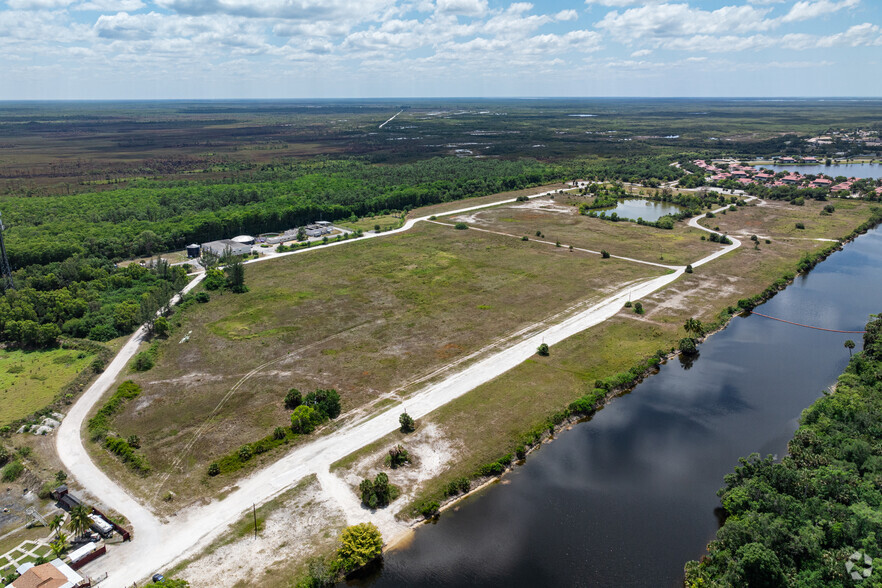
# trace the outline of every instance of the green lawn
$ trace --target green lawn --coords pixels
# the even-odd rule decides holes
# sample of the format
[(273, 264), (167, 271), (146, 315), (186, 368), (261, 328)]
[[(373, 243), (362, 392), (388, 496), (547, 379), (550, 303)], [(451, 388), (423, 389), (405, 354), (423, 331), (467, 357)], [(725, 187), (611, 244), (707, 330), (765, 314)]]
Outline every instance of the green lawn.
[(0, 424), (8, 423), (24, 417), (44, 407), (51, 402), (63, 387), (88, 365), (93, 356), (83, 351), (70, 349), (54, 349), (56, 350), (26, 352), (21, 350), (5, 351), (0, 355)]

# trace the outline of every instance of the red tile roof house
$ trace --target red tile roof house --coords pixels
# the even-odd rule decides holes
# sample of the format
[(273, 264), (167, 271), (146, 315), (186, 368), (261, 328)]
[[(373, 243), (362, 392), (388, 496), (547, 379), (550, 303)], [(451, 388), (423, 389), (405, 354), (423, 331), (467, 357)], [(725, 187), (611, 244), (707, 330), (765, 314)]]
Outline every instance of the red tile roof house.
[(830, 188), (832, 192), (845, 191), (850, 191), (852, 187), (852, 182), (848, 181), (833, 186)]
[(748, 185), (753, 183), (753, 180), (748, 178), (739, 178), (737, 181), (743, 185)]
[(761, 172), (755, 176), (755, 179), (762, 180), (767, 180), (775, 178), (775, 174), (770, 172)]
[(777, 181), (771, 184), (772, 187), (779, 187), (788, 185), (780, 181)]
[(817, 163), (818, 161), (819, 160), (815, 157), (811, 156), (807, 157), (804, 157), (803, 160), (804, 163)]
[(798, 174), (791, 174), (781, 178), (781, 181), (787, 184), (793, 185), (799, 183), (803, 178)]
[(737, 171), (733, 171), (731, 175), (736, 178), (744, 178), (748, 177), (748, 176), (747, 172), (739, 170)]
[(875, 189), (875, 194), (878, 195), (882, 196), (882, 187), (879, 187)]
[(783, 157), (778, 160), (781, 163), (795, 163), (795, 159), (791, 157)]
[(825, 178), (817, 178), (811, 183), (811, 187), (822, 188), (826, 188), (832, 186), (832, 180)]

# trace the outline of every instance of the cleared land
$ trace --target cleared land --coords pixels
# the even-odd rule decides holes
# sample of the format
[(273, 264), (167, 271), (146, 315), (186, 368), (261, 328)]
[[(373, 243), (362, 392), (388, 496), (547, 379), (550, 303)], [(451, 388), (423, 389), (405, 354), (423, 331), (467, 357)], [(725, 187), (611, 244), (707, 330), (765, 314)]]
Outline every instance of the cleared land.
[(0, 357), (0, 425), (22, 418), (44, 407), (52, 401), (61, 389), (89, 364), (94, 355), (81, 350), (69, 349), (54, 349), (56, 350), (27, 352), (22, 350), (4, 351)]
[[(604, 249), (615, 255), (674, 265), (687, 265), (717, 250), (722, 246), (700, 239), (708, 233), (687, 226), (685, 222), (679, 222), (672, 231), (644, 226), (629, 222), (612, 222), (580, 215), (577, 206), (568, 205), (549, 198), (539, 198), (529, 202), (512, 204), (442, 218), (446, 222), (464, 222), (476, 227), (531, 239), (540, 239), (597, 251)], [(541, 232), (544, 237), (537, 237), (536, 232)]]
[[(767, 200), (761, 205), (743, 206), (736, 212), (700, 220), (703, 227), (714, 228), (738, 236), (756, 235), (769, 238), (836, 239), (848, 233), (854, 226), (855, 215), (865, 214), (869, 206), (866, 202), (840, 199), (832, 199), (825, 202), (807, 200), (803, 206), (796, 206), (783, 201)], [(822, 214), (824, 207), (831, 204), (836, 210), (831, 214)], [(796, 223), (802, 222), (805, 229), (796, 229)]]
[[(761, 242), (757, 251), (748, 240), (738, 250), (698, 268), (694, 274), (686, 274), (669, 286), (642, 300), (647, 313), (643, 317), (625, 308), (616, 317), (553, 346), (549, 357), (534, 357), (496, 379), (447, 404), (422, 420), (419, 426), (436, 428), (456, 446), (456, 459), (451, 467), (438, 476), (422, 484), (411, 502), (394, 505), (404, 517), (411, 517), (411, 507), (427, 499), (442, 497), (443, 488), (452, 480), (473, 474), (480, 467), (513, 450), (523, 439), (523, 435), (594, 387), (594, 381), (628, 369), (638, 361), (660, 350), (671, 350), (685, 333), (681, 327), (687, 318), (694, 317), (707, 323), (714, 321), (721, 310), (736, 305), (739, 299), (761, 291), (784, 273), (793, 271), (802, 254), (825, 247), (831, 243), (807, 239), (781, 239), (767, 245)], [(335, 464), (335, 471), (342, 476), (372, 453), (376, 456), (396, 442), (407, 444), (407, 437), (396, 433)], [(855, 206), (836, 207), (839, 217), (836, 236), (844, 236), (870, 216), (867, 203), (847, 203)], [(768, 214), (767, 206), (745, 207), (707, 222), (714, 222), (722, 218), (736, 226), (743, 215), (748, 220)], [(771, 202), (768, 206), (779, 206), (783, 217), (804, 214), (809, 208)]]
[[(157, 473), (165, 473), (183, 452), (185, 460), (164, 487), (185, 499), (196, 491), (209, 493), (233, 481), (230, 477), (205, 478), (206, 466), (223, 454), (269, 434), (274, 427), (290, 422), (281, 400), (288, 389), (336, 388), (342, 395), (344, 416), (426, 375), (528, 325), (640, 278), (661, 275), (665, 270), (478, 232), (421, 223), (409, 232), (248, 266), (247, 281), (251, 291), (241, 295), (212, 293), (212, 301), (189, 308), (172, 336), (160, 346), (158, 365), (149, 372), (130, 376), (144, 388), (141, 397), (131, 402), (115, 421), (115, 427), (122, 436), (139, 435), (145, 455)], [(158, 483), (156, 475), (141, 480), (123, 471), (100, 449), (95, 456), (127, 479), (128, 485), (151, 497)], [(226, 393), (250, 371), (266, 365), (226, 400)], [(213, 422), (186, 453), (196, 431), (217, 408)], [(182, 334), (192, 331), (189, 343), (179, 344)]]

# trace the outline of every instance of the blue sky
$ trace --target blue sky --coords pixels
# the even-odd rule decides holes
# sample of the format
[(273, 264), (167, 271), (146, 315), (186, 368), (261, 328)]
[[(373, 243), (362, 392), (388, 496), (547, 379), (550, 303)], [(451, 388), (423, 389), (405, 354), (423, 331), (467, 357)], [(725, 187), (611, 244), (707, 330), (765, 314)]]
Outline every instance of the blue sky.
[(408, 97), (665, 96), (882, 96), (882, 2), (875, 0), (759, 0), (640, 2), (625, 0), (556, 0), (528, 2), (473, 0), (0, 0), (0, 99), (331, 98)]

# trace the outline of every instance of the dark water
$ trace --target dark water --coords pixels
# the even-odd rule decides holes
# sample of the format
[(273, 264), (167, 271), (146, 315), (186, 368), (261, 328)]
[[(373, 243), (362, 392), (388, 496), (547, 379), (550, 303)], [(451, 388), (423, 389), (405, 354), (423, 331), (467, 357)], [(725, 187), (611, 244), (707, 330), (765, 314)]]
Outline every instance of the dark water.
[(639, 218), (649, 222), (654, 222), (663, 216), (670, 214), (677, 214), (683, 209), (676, 205), (664, 202), (660, 202), (639, 198), (620, 199), (615, 207), (600, 209), (596, 209), (596, 213), (605, 212), (608, 217), (613, 211), (620, 217), (635, 220)]
[(860, 178), (878, 178), (882, 177), (882, 164), (870, 163), (862, 163), (862, 164), (820, 165), (767, 165), (755, 166), (773, 170), (776, 173), (782, 171), (798, 172), (803, 175), (813, 175), (824, 174), (833, 177), (842, 176)]
[[(457, 512), (445, 512), (437, 524), (420, 527), (410, 548), (388, 554), (381, 570), (355, 584), (379, 587), (402, 586), (680, 586), (684, 562), (699, 558), (718, 528), (716, 492), (742, 456), (754, 453), (783, 455), (801, 412), (835, 381), (849, 359), (842, 343), (850, 337), (861, 347), (861, 335), (844, 335), (800, 328), (756, 316), (733, 319), (729, 327), (700, 347), (701, 355), (688, 370), (675, 359), (631, 392), (528, 457), (526, 464), (504, 477), (504, 481), (461, 503)], [(882, 311), (882, 231), (876, 229), (836, 254), (757, 310), (766, 314), (811, 325), (844, 330), (862, 330), (870, 314)]]

